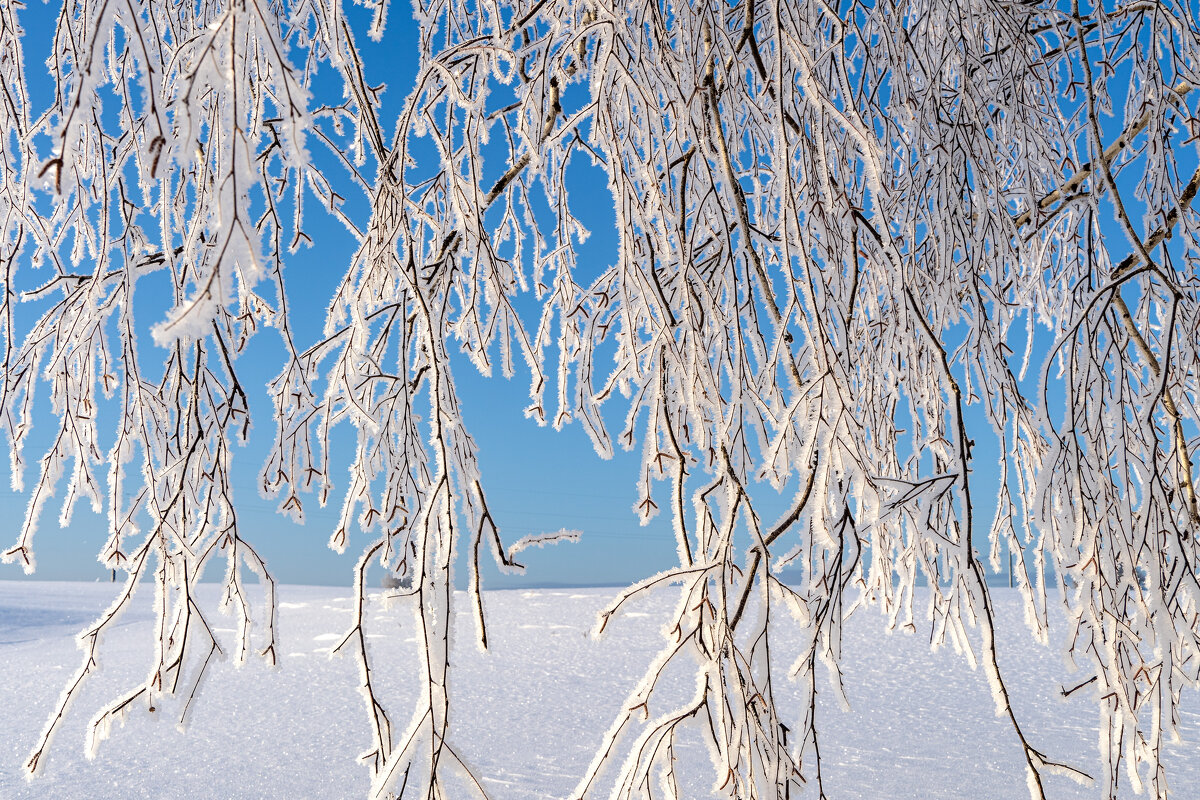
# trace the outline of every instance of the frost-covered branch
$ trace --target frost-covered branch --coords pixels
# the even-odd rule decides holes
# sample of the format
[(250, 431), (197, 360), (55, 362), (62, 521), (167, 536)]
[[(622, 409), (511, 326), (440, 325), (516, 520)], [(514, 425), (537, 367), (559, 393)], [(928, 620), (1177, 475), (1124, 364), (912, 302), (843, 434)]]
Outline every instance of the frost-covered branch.
[[(371, 2), (369, 16), (334, 2), (65, 0), (50, 50), (51, 99), (29, 90), (18, 4), (0, 10), (0, 230), (4, 375), (0, 424), (9, 435), (13, 484), (23, 489), (27, 449), (41, 452), (25, 520), (5, 558), (32, 570), (37, 528), (47, 501), (65, 486), (60, 523), (84, 500), (109, 514), (101, 562), (130, 576), (116, 603), (83, 637), (85, 658), (30, 761), (31, 770), (100, 654), (102, 635), (146, 574), (156, 585), (155, 657), (149, 675), (99, 712), (95, 732), (131, 708), (175, 697), (185, 715), (214, 654), (274, 653), (272, 581), (238, 522), (231, 443), (249, 435), (251, 407), (237, 357), (265, 326), (281, 334), (285, 358), (271, 386), (275, 436), (259, 488), (301, 522), (308, 503), (343, 502), (329, 544), (343, 551), (360, 530), (371, 539), (354, 569), (358, 613), (341, 650), (358, 653), (372, 738), (373, 793), (430, 798), (485, 794), (453, 727), (453, 567), (464, 548), (479, 644), (487, 645), (480, 559), (520, 569), (492, 513), (455, 376), (464, 368), (529, 379), (528, 418), (557, 427), (579, 421), (602, 458), (621, 448), (639, 452), (631, 520), (670, 510), (679, 564), (628, 588), (598, 620), (600, 630), (651, 591), (679, 591), (662, 650), (602, 738), (576, 796), (681, 797), (694, 777), (680, 774), (674, 747), (685, 732), (710, 744), (714, 791), (738, 798), (835, 793), (821, 767), (818, 683), (844, 697), (841, 634), (849, 614), (874, 604), (895, 630), (914, 630), (916, 587), (926, 584), (933, 645), (949, 642), (984, 673), (1023, 750), (1035, 798), (1054, 773), (1078, 773), (1043, 756), (1017, 715), (1002, 673), (981, 542), (995, 571), (1007, 555), (1032, 635), (1062, 642), (1099, 707), (1108, 794), (1125, 784), (1167, 795), (1162, 743), (1177, 732), (1181, 691), (1200, 682), (1200, 592), (1195, 461), (1200, 283), (1198, 21), (1188, 4), (931, 0), (922, 3), (647, 0), (417, 0), (418, 76), (394, 128), (381, 111), (381, 85), (355, 36), (386, 37), (388, 2)], [(366, 574), (372, 563), (412, 580), (423, 687), (408, 726), (394, 738), (366, 643)], [(308, 207), (343, 223), (356, 243), (319, 335), (289, 319), (287, 261), (313, 236)], [(194, 589), (205, 570), (224, 560), (223, 600), (241, 622), (237, 643), (218, 643)], [(587, 241), (598, 185), (607, 187), (619, 240), (616, 252), (593, 257)], [(777, 707), (772, 659), (789, 656), (804, 701), (793, 710)], [(265, 633), (254, 646), (244, 567), (263, 574)], [(694, 669), (695, 692), (672, 697), (661, 678), (675, 669)], [(141, 286), (168, 292), (170, 308), (150, 315), (133, 298)], [(802, 631), (795, 653), (772, 653), (781, 624)], [(42, 391), (52, 409), (49, 435), (31, 433)], [(970, 473), (982, 452), (996, 452), (996, 482)], [(349, 455), (330, 450), (339, 424), (355, 430)], [(990, 526), (973, 509), (981, 491), (998, 499)], [(1067, 610), (1065, 630), (1050, 631), (1050, 596)], [(148, 329), (166, 356), (160, 367), (137, 337)], [(966, 424), (975, 405), (991, 431)]]

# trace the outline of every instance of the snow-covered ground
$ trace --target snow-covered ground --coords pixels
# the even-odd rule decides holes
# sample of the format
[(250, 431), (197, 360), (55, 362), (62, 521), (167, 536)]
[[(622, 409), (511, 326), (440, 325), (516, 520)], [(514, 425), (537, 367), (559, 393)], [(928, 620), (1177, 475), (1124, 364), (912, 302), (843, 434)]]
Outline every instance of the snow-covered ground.
[[(280, 670), (253, 661), (236, 670), (227, 662), (214, 666), (186, 730), (139, 709), (87, 761), (83, 753), (84, 728), (101, 703), (142, 679), (149, 664), (150, 586), (104, 643), (102, 668), (73, 707), (39, 778), (27, 783), (19, 768), (80, 658), (73, 636), (112, 601), (112, 584), (0, 582), (0, 798), (188, 798), (194, 800), (241, 798), (364, 798), (370, 777), (356, 757), (370, 746), (354, 658), (328, 656), (349, 622), (351, 605), (346, 589), (284, 586), (280, 590)], [(492, 645), (487, 655), (477, 652), (464, 602), (453, 660), (454, 736), (460, 751), (475, 764), (495, 800), (567, 797), (586, 769), (604, 733), (661, 643), (660, 626), (672, 609), (675, 596), (667, 591), (632, 606), (599, 642), (587, 637), (597, 611), (614, 596), (616, 589), (494, 591), (486, 594)], [(831, 692), (820, 692), (818, 714), (826, 791), (839, 799), (1026, 798), (1020, 751), (1009, 728), (995, 716), (985, 677), (948, 648), (931, 653), (925, 629), (912, 636), (884, 634), (882, 618), (868, 610), (849, 622), (844, 661), (851, 711), (844, 711)], [(1086, 689), (1063, 701), (1058, 687), (1072, 681), (1055, 649), (1036, 645), (1023, 629), (1015, 595), (996, 589), (1003, 667), (1014, 690), (1018, 712), (1036, 744), (1052, 757), (1098, 773), (1096, 711)], [(418, 689), (410, 610), (373, 605), (369, 631), (381, 694), (397, 728), (404, 728)], [(1182, 718), (1185, 742), (1168, 750), (1173, 785), (1179, 798), (1200, 796), (1200, 697), (1187, 694)], [(1056, 798), (1099, 798), (1102, 792), (1050, 776), (1049, 795)], [(789, 683), (777, 698), (785, 715), (799, 711)], [(774, 648), (785, 653), (791, 641), (782, 627)], [(707, 768), (704, 751), (692, 752), (698, 770)]]

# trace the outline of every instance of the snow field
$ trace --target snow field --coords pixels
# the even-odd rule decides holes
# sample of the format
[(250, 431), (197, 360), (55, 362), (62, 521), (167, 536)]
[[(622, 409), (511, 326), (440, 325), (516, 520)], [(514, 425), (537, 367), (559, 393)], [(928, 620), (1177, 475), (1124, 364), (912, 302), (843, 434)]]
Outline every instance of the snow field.
[[(149, 586), (104, 642), (101, 669), (71, 709), (40, 776), (28, 783), (19, 769), (80, 658), (73, 636), (108, 605), (116, 589), (109, 584), (0, 582), (0, 708), (6, 709), (0, 745), (0, 798), (175, 798), (362, 798), (370, 787), (369, 771), (356, 757), (370, 747), (356, 658), (328, 656), (349, 626), (352, 604), (344, 588), (280, 587), (278, 670), (255, 658), (239, 670), (229, 660), (213, 665), (185, 731), (178, 730), (170, 703), (152, 715), (140, 704), (88, 762), (82, 753), (87, 723), (105, 702), (144, 679), (150, 653)], [(631, 605), (600, 641), (587, 637), (596, 616), (618, 589), (486, 591), (491, 649), (479, 653), (469, 610), (462, 594), (452, 660), (452, 741), (482, 776), (494, 800), (558, 799), (569, 796), (644, 669), (662, 645), (661, 628), (676, 600), (670, 589)], [(870, 610), (856, 614), (847, 625), (843, 664), (851, 711), (843, 710), (822, 669), (818, 686), (818, 720), (825, 790), (837, 800), (1020, 799), (1026, 796), (1020, 749), (1005, 721), (995, 716), (985, 676), (948, 647), (931, 653), (925, 627), (913, 635), (886, 635), (881, 617)], [(1055, 650), (1037, 645), (1024, 631), (1016, 595), (995, 590), (1001, 657), (1019, 715), (1037, 748), (1097, 775), (1097, 717), (1093, 697), (1086, 688), (1063, 700), (1059, 687), (1075, 683)], [(398, 736), (408, 722), (419, 691), (415, 631), (407, 600), (384, 605), (377, 594), (369, 608), (368, 634), (378, 691)], [(1182, 716), (1184, 744), (1168, 747), (1173, 793), (1180, 798), (1200, 796), (1200, 740), (1200, 702), (1186, 694)], [(698, 800), (709, 795), (712, 772), (699, 739), (679, 748), (693, 782), (685, 790)], [(654, 715), (688, 696), (695, 684), (687, 669), (678, 669), (664, 681)], [(788, 669), (800, 640), (783, 619), (772, 645), (779, 676)], [(1100, 798), (1101, 791), (1050, 776), (1046, 789), (1055, 800)], [(799, 687), (779, 678), (775, 685), (782, 715), (798, 718)], [(209, 616), (217, 636), (232, 644), (233, 623), (215, 612)], [(206, 586), (205, 608), (215, 608), (217, 587)]]

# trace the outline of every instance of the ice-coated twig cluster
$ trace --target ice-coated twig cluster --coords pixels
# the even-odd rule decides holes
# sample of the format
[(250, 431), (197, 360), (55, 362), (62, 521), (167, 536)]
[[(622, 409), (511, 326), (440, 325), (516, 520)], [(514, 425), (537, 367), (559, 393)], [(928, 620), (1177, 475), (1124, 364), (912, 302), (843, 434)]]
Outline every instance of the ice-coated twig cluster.
[[(124, 585), (110, 608), (79, 637), (83, 658), (25, 766), (33, 773), (69, 706), (103, 658), (102, 641), (146, 577), (154, 586), (154, 654), (146, 678), (101, 708), (89, 726), (89, 753), (107, 735), (112, 722), (138, 707), (184, 721), (213, 657), (259, 655), (275, 663), (274, 584), (265, 564), (239, 526), (230, 448), (250, 433), (249, 407), (236, 362), (247, 340), (263, 324), (287, 325), (255, 291), (271, 275), (281, 290), (281, 232), (301, 219), (279, 220), (278, 201), (307, 171), (305, 142), (307, 96), (283, 50), (280, 9), (253, 0), (224, 7), (216, 5), (68, 2), (58, 20), (48, 63), (55, 93), (46, 107), (33, 104), (24, 78), (19, 4), (6, 4), (3, 15), (5, 101), (4, 236), (6, 343), (1, 425), (9, 438), (14, 489), (25, 489), (25, 446), (44, 446), (17, 541), (3, 556), (33, 570), (33, 540), (47, 502), (67, 480), (58, 521), (65, 526), (80, 499), (108, 512), (108, 536), (98, 558), (105, 567), (125, 574)], [(216, 561), (225, 564), (220, 607), (239, 622), (235, 643), (219, 644), (195, 588)], [(46, 441), (33, 435), (40, 389), (46, 386), (56, 428)], [(264, 609), (255, 615), (244, 574), (248, 568), (266, 588)], [(17, 333), (12, 329), (18, 299), (37, 308), (37, 316)], [(163, 349), (142, 346), (138, 337), (148, 332)], [(159, 301), (145, 314), (142, 293)]]
[[(338, 650), (358, 657), (372, 734), (373, 795), (440, 798), (487, 794), (452, 726), (453, 565), (464, 548), (479, 643), (488, 645), (479, 559), (517, 570), (518, 550), (576, 534), (503, 543), (460, 403), (456, 370), (528, 374), (533, 421), (582, 425), (602, 457), (619, 447), (641, 451), (633, 519), (670, 511), (679, 564), (624, 591), (596, 623), (599, 631), (636, 598), (670, 584), (680, 589), (660, 654), (603, 734), (575, 797), (683, 797), (676, 747), (698, 736), (710, 746), (714, 791), (736, 798), (823, 797), (818, 686), (842, 693), (841, 628), (855, 608), (877, 605), (895, 630), (913, 630), (915, 587), (927, 584), (934, 646), (949, 642), (982, 670), (1024, 756), (1030, 795), (1045, 798), (1050, 777), (1093, 778), (1043, 752), (1015, 709), (1000, 662), (986, 569), (1008, 560), (1034, 636), (1064, 643), (1067, 654), (1100, 710), (1103, 784), (1168, 795), (1162, 745), (1177, 734), (1180, 693), (1200, 681), (1200, 505), (1195, 487), (1200, 317), (1198, 19), (1188, 2), (857, 0), (417, 0), (419, 73), (395, 127), (381, 113), (379, 74), (354, 37), (386, 38), (388, 1), (357, 10), (329, 0), (64, 0), (51, 47), (52, 100), (30, 94), (18, 3), (0, 9), (0, 259), (3, 265), (4, 416), (15, 486), (22, 487), (27, 444), (44, 447), (25, 522), (6, 558), (33, 568), (33, 538), (46, 501), (65, 483), (62, 522), (82, 497), (110, 517), (102, 563), (127, 574), (114, 606), (80, 637), (85, 657), (27, 765), (33, 772), (67, 707), (102, 655), (101, 638), (147, 574), (156, 582), (155, 660), (147, 678), (99, 712), (93, 736), (132, 708), (175, 698), (183, 716), (219, 643), (193, 590), (211, 560), (225, 560), (225, 600), (242, 623), (235, 653), (274, 656), (274, 597), (265, 599), (266, 634), (254, 644), (243, 567), (267, 573), (237, 521), (230, 444), (249, 435), (250, 409), (236, 365), (249, 338), (268, 324), (282, 335), (286, 359), (271, 386), (276, 435), (259, 488), (300, 521), (310, 492), (343, 500), (330, 545), (342, 551), (359, 529), (371, 538), (357, 563), (355, 620)], [(403, 576), (417, 611), (423, 688), (407, 727), (392, 728), (367, 644), (366, 575), (373, 562)], [(317, 209), (344, 224), (357, 243), (319, 336), (291, 328), (283, 267)], [(618, 251), (594, 254), (586, 229), (597, 201), (614, 206)], [(808, 702), (786, 710), (773, 699), (784, 658)], [(43, 388), (57, 427), (45, 444), (31, 436)], [(785, 624), (804, 631), (799, 652), (774, 652), (772, 634)], [(693, 669), (695, 691), (682, 699), (662, 690), (666, 676)], [(357, 434), (351, 459), (330, 450), (331, 432), (343, 423)], [(161, 368), (137, 342), (146, 330), (168, 354)], [(981, 492), (998, 499), (990, 526), (975, 511)], [(1000, 479), (988, 485), (973, 469), (993, 456)], [(1050, 631), (1049, 603), (1065, 608), (1067, 630)], [(987, 528), (986, 557), (972, 542)]]

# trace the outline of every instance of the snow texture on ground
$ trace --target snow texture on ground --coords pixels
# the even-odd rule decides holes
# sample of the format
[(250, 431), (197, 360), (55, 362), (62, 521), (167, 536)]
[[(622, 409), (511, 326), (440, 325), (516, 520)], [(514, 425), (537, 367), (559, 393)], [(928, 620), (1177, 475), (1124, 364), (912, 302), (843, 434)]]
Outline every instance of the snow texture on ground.
[[(255, 659), (238, 669), (229, 661), (214, 664), (186, 730), (140, 706), (115, 728), (92, 762), (83, 755), (84, 728), (104, 703), (143, 680), (150, 663), (152, 589), (146, 586), (103, 644), (101, 668), (71, 710), (40, 775), (29, 783), (19, 769), (81, 657), (73, 636), (110, 604), (116, 588), (109, 584), (0, 582), (0, 798), (187, 798), (197, 800), (240, 798), (362, 798), (368, 793), (369, 770), (356, 758), (371, 746), (355, 658), (329, 656), (349, 625), (352, 606), (346, 589), (285, 586), (280, 588), (278, 670)], [(574, 789), (626, 697), (662, 644), (661, 631), (677, 596), (668, 590), (631, 605), (599, 642), (588, 637), (596, 616), (618, 589), (498, 590), (484, 594), (492, 646), (480, 654), (464, 595), (458, 595), (460, 615), (452, 661), (453, 741), (478, 771), (494, 800), (565, 798)], [(869, 609), (856, 614), (847, 625), (844, 660), (849, 712), (819, 683), (818, 715), (826, 792), (833, 799), (1027, 798), (1020, 748), (1006, 722), (996, 716), (984, 675), (948, 647), (931, 653), (927, 627), (912, 635), (886, 635), (882, 618)], [(995, 589), (1002, 660), (1019, 715), (1035, 743), (1049, 755), (1099, 775), (1095, 698), (1085, 690), (1063, 700), (1059, 688), (1074, 683), (1056, 648), (1036, 645), (1023, 626), (1015, 594)], [(369, 608), (369, 634), (379, 691), (399, 734), (417, 698), (419, 678), (411, 607), (375, 601)], [(1168, 748), (1169, 769), (1176, 797), (1200, 796), (1200, 704), (1195, 691), (1184, 696), (1183, 744)], [(707, 797), (712, 774), (702, 745), (683, 749), (699, 779), (688, 796)], [(1047, 787), (1054, 800), (1101, 797), (1102, 791), (1050, 776)], [(785, 716), (798, 716), (799, 688), (781, 679), (776, 697)], [(799, 640), (781, 624), (773, 648), (783, 661)], [(682, 669), (666, 690), (686, 695), (694, 685)], [(233, 620), (213, 614), (219, 636), (234, 640)], [(205, 587), (205, 605), (214, 607), (217, 587)]]

